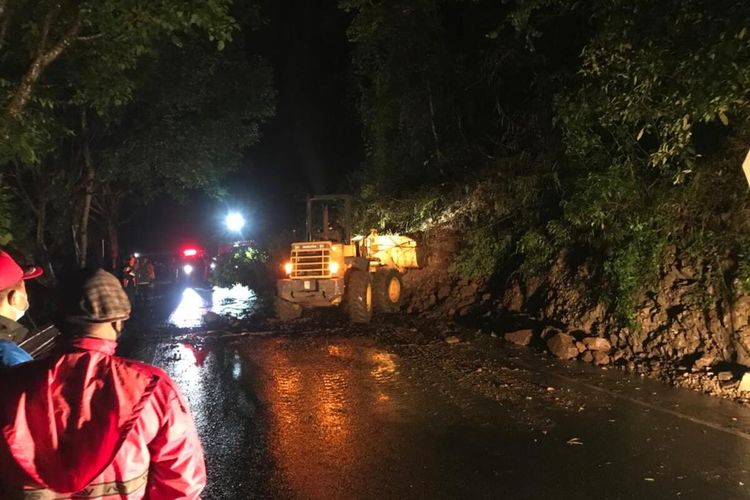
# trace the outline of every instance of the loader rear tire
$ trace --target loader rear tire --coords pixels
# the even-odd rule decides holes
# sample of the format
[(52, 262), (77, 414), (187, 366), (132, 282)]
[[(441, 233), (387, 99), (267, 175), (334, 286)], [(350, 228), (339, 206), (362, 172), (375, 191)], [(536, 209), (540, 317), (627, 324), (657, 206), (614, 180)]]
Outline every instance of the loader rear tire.
[(354, 269), (350, 273), (347, 283), (346, 290), (346, 307), (347, 313), (351, 322), (361, 324), (370, 322), (372, 316), (373, 294), (373, 289), (371, 279), (369, 273), (360, 269)]
[(374, 301), (375, 308), (378, 312), (389, 313), (397, 313), (401, 308), (403, 300), (403, 285), (400, 273), (393, 269), (385, 269), (376, 272), (373, 277)]
[(277, 297), (274, 304), (275, 312), (278, 319), (282, 321), (291, 321), (299, 318), (302, 314), (302, 307), (299, 305)]

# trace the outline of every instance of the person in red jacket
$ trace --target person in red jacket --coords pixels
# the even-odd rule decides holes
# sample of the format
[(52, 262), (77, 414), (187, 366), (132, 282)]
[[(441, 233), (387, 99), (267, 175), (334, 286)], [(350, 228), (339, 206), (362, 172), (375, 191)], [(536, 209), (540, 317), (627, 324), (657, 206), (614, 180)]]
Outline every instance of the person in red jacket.
[(169, 376), (159, 368), (115, 356), (116, 341), (130, 312), (130, 303), (117, 278), (100, 269), (81, 273), (66, 294), (64, 344), (59, 353), (46, 359), (15, 366), (4, 371), (0, 394), (0, 498), (56, 499), (61, 498), (198, 499), (207, 481), (202, 447), (187, 403)]

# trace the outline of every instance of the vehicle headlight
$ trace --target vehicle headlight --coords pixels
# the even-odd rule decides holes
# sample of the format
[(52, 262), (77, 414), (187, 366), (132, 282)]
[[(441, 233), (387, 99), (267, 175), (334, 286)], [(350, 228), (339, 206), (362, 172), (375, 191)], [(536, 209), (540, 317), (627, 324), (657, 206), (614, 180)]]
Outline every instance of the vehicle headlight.
[(329, 270), (332, 275), (336, 275), (339, 271), (340, 267), (338, 262), (332, 261), (329, 264)]
[(187, 264), (183, 266), (183, 270), (186, 275), (190, 275), (194, 269), (192, 265), (188, 264)]
[(293, 271), (293, 265), (291, 262), (287, 262), (284, 264), (284, 268), (286, 275), (291, 276), (291, 275)]

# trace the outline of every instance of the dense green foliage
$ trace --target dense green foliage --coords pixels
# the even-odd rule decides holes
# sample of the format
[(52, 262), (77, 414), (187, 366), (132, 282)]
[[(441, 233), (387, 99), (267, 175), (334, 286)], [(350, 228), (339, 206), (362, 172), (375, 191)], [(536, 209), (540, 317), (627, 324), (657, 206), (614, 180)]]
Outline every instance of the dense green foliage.
[(365, 208), (360, 215), (363, 226), (377, 224), (401, 230), (425, 229), (442, 223), (463, 229), (467, 236), (456, 271), (464, 275), (485, 276), (519, 269), (527, 275), (543, 275), (559, 255), (592, 268), (592, 299), (607, 298), (628, 318), (640, 294), (652, 286), (675, 253), (699, 263), (706, 278), (727, 289), (748, 281), (748, 195), (740, 164), (750, 142), (750, 35), (746, 26), (750, 3), (700, 0), (580, 2), (553, 0), (520, 0), (513, 2), (426, 0), (375, 1), (347, 0), (340, 5), (354, 15), (349, 34), (354, 45), (368, 158), (359, 179)]
[(220, 256), (215, 267), (211, 280), (214, 285), (229, 288), (237, 284), (243, 285), (258, 290), (267, 287), (270, 283), (266, 264), (268, 257), (266, 253), (256, 248), (239, 248), (234, 251)]
[(7, 245), (12, 239), (12, 232), (11, 234), (12, 226), (11, 220), (12, 214), (12, 209), (10, 201), (10, 195), (6, 186), (3, 185), (2, 180), (2, 176), (0, 176), (0, 245)]
[(218, 52), (201, 40), (191, 40), (178, 47), (166, 47), (155, 59), (144, 65), (140, 92), (115, 120), (111, 120), (102, 143), (100, 156), (105, 178), (111, 185), (126, 186), (126, 193), (135, 194), (142, 204), (156, 196), (165, 192), (177, 198), (188, 189), (202, 189), (214, 193), (220, 191), (222, 178), (239, 165), (244, 149), (258, 141), (260, 124), (274, 113), (274, 99), (271, 69), (261, 60), (248, 61), (241, 48), (234, 44)]

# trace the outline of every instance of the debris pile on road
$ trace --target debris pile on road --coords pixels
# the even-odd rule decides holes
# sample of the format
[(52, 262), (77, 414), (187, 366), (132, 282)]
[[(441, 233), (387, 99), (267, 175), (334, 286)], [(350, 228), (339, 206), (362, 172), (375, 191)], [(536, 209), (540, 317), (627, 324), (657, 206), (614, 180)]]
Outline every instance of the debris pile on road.
[(578, 360), (600, 366), (613, 365), (617, 368), (662, 380), (673, 385), (750, 404), (750, 373), (735, 365), (725, 364), (725, 369), (719, 369), (715, 357), (703, 356), (693, 361), (691, 366), (666, 362), (657, 358), (648, 359), (646, 353), (640, 353), (636, 357), (637, 362), (622, 349), (614, 348), (609, 340), (603, 337), (588, 335), (580, 330), (565, 331), (549, 326), (538, 332), (532, 329), (525, 329), (508, 332), (503, 335), (505, 341), (520, 346), (537, 347), (550, 353), (561, 360)]
[[(674, 248), (668, 250), (656, 282), (649, 292), (637, 297), (626, 321), (613, 303), (597, 302), (592, 291), (597, 272), (594, 264), (587, 261), (580, 262), (561, 252), (548, 274), (534, 278), (514, 273), (498, 286), (486, 280), (456, 277), (451, 270), (461, 247), (461, 237), (458, 232), (443, 229), (431, 235), (434, 240), (427, 267), (407, 274), (404, 279), (408, 293), (406, 297), (406, 312), (433, 319), (450, 319), (460, 322), (480, 322), (486, 329), (499, 331), (509, 343), (548, 350), (561, 359), (577, 359), (600, 366), (613, 365), (707, 393), (743, 400), (746, 393), (735, 388), (744, 372), (750, 370), (750, 295), (743, 295), (740, 289), (719, 293), (706, 270), (711, 263), (692, 261)], [(730, 372), (721, 379), (715, 375), (720, 372)], [(554, 325), (554, 331), (545, 331), (546, 325)]]
[(524, 329), (505, 333), (503, 338), (507, 341), (517, 345), (526, 346), (542, 344), (555, 356), (563, 360), (577, 359), (598, 365), (607, 365), (624, 357), (621, 350), (613, 350), (611, 343), (606, 338), (587, 335), (579, 330), (565, 332), (553, 327), (545, 327), (537, 337), (532, 329)]

